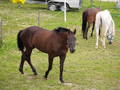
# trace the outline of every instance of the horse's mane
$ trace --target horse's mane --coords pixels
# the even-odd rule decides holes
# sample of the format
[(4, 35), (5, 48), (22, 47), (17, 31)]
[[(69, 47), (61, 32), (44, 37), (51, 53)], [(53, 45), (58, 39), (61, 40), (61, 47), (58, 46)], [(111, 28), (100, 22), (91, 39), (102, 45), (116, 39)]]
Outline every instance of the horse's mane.
[(53, 30), (58, 33), (63, 32), (72, 32), (68, 29), (63, 27), (59, 27)]

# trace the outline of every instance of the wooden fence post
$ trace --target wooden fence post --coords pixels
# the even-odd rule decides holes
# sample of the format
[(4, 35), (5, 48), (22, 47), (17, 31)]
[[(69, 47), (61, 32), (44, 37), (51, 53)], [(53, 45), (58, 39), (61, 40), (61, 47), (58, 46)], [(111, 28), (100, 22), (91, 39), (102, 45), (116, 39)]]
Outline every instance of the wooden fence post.
[(2, 23), (3, 25), (2, 20), (1, 18), (0, 23), (0, 47), (1, 47), (3, 43), (3, 39), (2, 30)]
[(38, 11), (38, 26), (40, 26), (40, 11)]
[(100, 0), (99, 8), (101, 8), (101, 2), (103, 1)]
[(93, 6), (93, 0), (90, 0), (91, 4), (92, 8)]

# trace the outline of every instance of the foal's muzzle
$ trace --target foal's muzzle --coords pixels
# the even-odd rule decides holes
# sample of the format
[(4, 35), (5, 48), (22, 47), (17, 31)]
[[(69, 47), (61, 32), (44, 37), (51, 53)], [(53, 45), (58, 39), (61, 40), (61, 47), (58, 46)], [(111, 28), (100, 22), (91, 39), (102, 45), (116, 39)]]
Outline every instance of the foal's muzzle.
[(74, 53), (75, 51), (75, 49), (70, 49), (70, 53)]

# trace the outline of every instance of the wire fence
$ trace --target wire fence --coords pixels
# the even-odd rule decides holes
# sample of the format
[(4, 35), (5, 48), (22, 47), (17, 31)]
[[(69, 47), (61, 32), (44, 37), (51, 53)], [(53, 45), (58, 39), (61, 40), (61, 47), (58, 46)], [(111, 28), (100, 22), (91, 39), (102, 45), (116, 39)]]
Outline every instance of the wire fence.
[[(89, 0), (89, 2), (86, 1), (88, 0), (86, 0), (82, 1), (83, 5), (82, 4), (83, 8), (82, 6), (83, 9), (90, 7), (100, 7), (109, 9), (114, 8), (116, 8), (116, 3), (117, 1), (113, 3), (112, 1), (112, 3), (108, 0), (107, 1), (109, 2), (103, 2), (100, 0), (101, 1)], [(45, 23), (49, 21), (50, 22), (51, 20), (56, 18), (57, 17), (61, 17), (59, 16), (64, 14), (62, 13), (64, 12), (60, 12), (60, 11), (56, 13), (54, 13), (54, 15), (50, 17), (49, 16), (43, 17), (44, 16), (40, 13), (42, 12), (46, 12), (47, 8), (46, 10), (39, 10), (37, 14), (36, 12), (37, 15), (35, 15), (39, 17), (35, 17), (36, 21), (36, 25), (41, 26), (42, 26), (43, 22)], [(3, 37), (9, 36), (11, 32), (12, 33), (16, 33), (19, 32), (15, 30), (13, 31), (8, 32), (6, 33), (5, 31), (3, 36), (3, 30), (2, 29), (6, 26), (2, 24), (4, 23), (2, 22), (4, 21), (0, 20), (0, 47), (2, 45), (3, 41)], [(80, 33), (81, 31), (80, 32), (81, 28), (81, 24), (77, 25), (73, 25), (75, 26), (75, 28), (79, 29)], [(47, 23), (48, 26), (52, 26), (56, 24), (55, 22), (51, 22), (51, 23)], [(116, 17), (120, 18), (120, 15), (115, 13), (112, 13), (113, 16)], [(115, 21), (116, 25), (120, 25), (120, 22), (116, 22)], [(120, 33), (120, 30), (116, 30), (116, 33)], [(63, 20), (64, 22), (63, 16), (61, 16), (62, 18), (61, 22)], [(109, 7), (109, 4), (113, 6), (111, 7), (110, 5)], [(116, 39), (116, 41), (120, 41), (118, 40)], [(107, 3), (108, 5), (106, 5)], [(6, 20), (5, 22), (7, 22)], [(89, 4), (86, 4), (87, 3)]]
[(3, 21), (1, 19), (0, 22), (0, 48), (2, 46), (3, 42), (3, 36), (2, 33), (3, 35), (2, 31), (3, 33), (2, 29), (3, 25)]
[(94, 7), (106, 8), (110, 9), (111, 8), (117, 8), (117, 6), (120, 1), (118, 0), (83, 0), (82, 2), (82, 6), (83, 8)]

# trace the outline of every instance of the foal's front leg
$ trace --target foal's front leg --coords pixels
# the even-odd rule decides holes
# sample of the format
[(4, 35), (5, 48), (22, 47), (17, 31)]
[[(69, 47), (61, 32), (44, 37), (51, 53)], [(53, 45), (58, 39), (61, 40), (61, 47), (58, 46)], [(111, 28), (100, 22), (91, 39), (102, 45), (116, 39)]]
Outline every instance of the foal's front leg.
[(63, 73), (64, 63), (66, 56), (67, 55), (64, 55), (60, 56), (60, 79), (61, 83), (64, 83), (63, 77)]
[(26, 54), (26, 59), (32, 70), (35, 76), (36, 75), (37, 75), (36, 69), (35, 68), (32, 64), (31, 62), (31, 58), (29, 57), (31, 57), (32, 49), (26, 49), (25, 56)]
[(23, 52), (21, 57), (21, 61), (20, 65), (19, 70), (21, 73), (22, 74), (24, 74), (23, 69), (23, 67), (25, 60), (24, 52)]
[(47, 78), (49, 73), (52, 69), (53, 60), (54, 56), (53, 58), (50, 54), (48, 57), (48, 69), (45, 73), (44, 77), (45, 77), (46, 80)]

